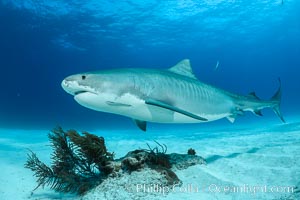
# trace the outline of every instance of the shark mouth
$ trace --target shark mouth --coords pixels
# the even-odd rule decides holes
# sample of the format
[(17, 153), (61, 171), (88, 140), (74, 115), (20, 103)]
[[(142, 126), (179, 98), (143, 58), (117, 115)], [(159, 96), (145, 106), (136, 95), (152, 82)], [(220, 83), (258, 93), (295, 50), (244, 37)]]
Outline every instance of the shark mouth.
[(74, 96), (81, 94), (88, 93), (94, 94), (97, 95), (97, 93), (92, 91), (84, 90), (81, 90), (74, 92)]
[(81, 90), (83, 91), (78, 91), (74, 93), (75, 96), (80, 94), (88, 92), (89, 91), (85, 91)]

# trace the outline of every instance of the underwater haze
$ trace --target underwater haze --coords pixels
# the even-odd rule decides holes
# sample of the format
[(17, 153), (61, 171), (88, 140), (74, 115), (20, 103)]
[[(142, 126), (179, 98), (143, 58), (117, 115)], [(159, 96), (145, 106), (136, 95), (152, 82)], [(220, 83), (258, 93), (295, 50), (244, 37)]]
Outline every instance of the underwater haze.
[[(0, 200), (22, 200), (26, 199), (43, 200), (63, 199), (70, 200), (123, 200), (127, 199), (146, 200), (218, 199), (225, 200), (300, 200), (300, 4), (300, 0), (91, 0), (87, 1), (67, 0), (0, 0)], [(240, 110), (231, 111), (234, 117), (247, 109), (242, 100), (258, 101), (253, 92), (262, 100), (270, 100), (279, 87), (280, 81), (282, 87), (281, 110), (285, 123), (269, 108), (263, 109), (261, 117), (249, 112), (237, 117), (234, 123), (230, 123), (226, 118), (209, 123), (179, 124), (147, 123), (147, 132), (142, 132), (130, 118), (92, 110), (79, 105), (69, 93), (84, 94), (85, 90), (73, 90), (61, 82), (71, 75), (100, 70), (117, 68), (168, 69), (184, 59), (189, 59), (194, 73), (200, 81), (236, 94), (245, 95), (239, 103)], [(175, 111), (195, 119), (207, 120), (188, 111), (197, 109), (196, 103), (184, 103), (194, 109), (175, 108), (163, 102), (160, 107)], [(222, 97), (210, 103), (220, 109), (229, 95), (221, 90), (213, 90)], [(169, 72), (164, 73), (186, 81), (191, 79)], [(153, 184), (161, 184), (163, 190), (153, 190)], [(156, 106), (156, 99), (144, 103)], [(184, 94), (182, 87), (177, 97), (188, 97), (180, 94)], [(142, 130), (145, 123), (137, 122)], [(260, 116), (260, 108), (253, 110)], [(271, 107), (276, 108), (274, 97)], [(87, 80), (88, 75), (78, 79)], [(163, 119), (162, 112), (156, 115)], [(274, 96), (279, 99), (280, 91)], [(174, 88), (174, 84), (164, 88)], [(230, 96), (234, 99), (242, 96)]]
[[(115, 115), (93, 111), (78, 105), (61, 87), (61, 81), (68, 75), (84, 72), (104, 69), (133, 67), (167, 69), (183, 59), (189, 58), (195, 74), (199, 80), (232, 92), (245, 95), (253, 90), (261, 99), (270, 99), (278, 87), (277, 77), (281, 78), (283, 92), (281, 110), (287, 121), (299, 115), (300, 105), (300, 55), (300, 2), (296, 0), (255, 0), (251, 1), (241, 0), (232, 1), (218, 0), (212, 1), (208, 0), (198, 1), (187, 0), (169, 1), (152, 1), (148, 0), (134, 1), (108, 1), (92, 0), (87, 2), (77, 1), (60, 1), (0, 0), (0, 62), (1, 70), (0, 127), (33, 129), (42, 128), (48, 129), (60, 124), (65, 127), (97, 129), (114, 127), (118, 124), (117, 128), (135, 128), (130, 119)], [(249, 114), (242, 118), (237, 119), (236, 123), (247, 123), (251, 120), (261, 124), (271, 122), (277, 124), (281, 122), (270, 110), (264, 110), (265, 118), (258, 118)], [(148, 127), (177, 127), (182, 125), (166, 125), (152, 124)], [(212, 123), (229, 125), (226, 119)], [(194, 124), (183, 127), (204, 126)], [(216, 63), (220, 63), (216, 71)]]

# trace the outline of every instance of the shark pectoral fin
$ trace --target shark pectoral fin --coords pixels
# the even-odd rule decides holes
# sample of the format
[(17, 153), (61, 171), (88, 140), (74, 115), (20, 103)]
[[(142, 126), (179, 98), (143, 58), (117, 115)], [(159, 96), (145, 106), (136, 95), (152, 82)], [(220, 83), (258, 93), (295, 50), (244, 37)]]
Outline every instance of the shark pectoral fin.
[(158, 101), (153, 99), (149, 99), (145, 101), (146, 104), (155, 106), (163, 108), (179, 113), (195, 119), (203, 121), (209, 121), (205, 118), (203, 118), (199, 116), (189, 112), (173, 106), (160, 101)]
[(106, 105), (107, 104), (111, 106), (118, 106), (129, 107), (132, 105), (127, 104), (119, 103), (111, 101), (106, 101)]
[(234, 122), (236, 118), (236, 115), (231, 115), (226, 117), (231, 123), (235, 123)]
[(142, 121), (134, 119), (133, 120), (135, 123), (141, 130), (146, 131), (147, 126), (147, 122), (146, 121)]

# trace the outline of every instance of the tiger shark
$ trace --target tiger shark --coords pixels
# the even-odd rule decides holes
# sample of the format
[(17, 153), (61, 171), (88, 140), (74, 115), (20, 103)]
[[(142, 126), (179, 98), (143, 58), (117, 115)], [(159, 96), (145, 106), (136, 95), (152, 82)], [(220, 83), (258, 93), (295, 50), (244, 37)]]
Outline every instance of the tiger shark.
[(121, 115), (132, 118), (140, 129), (146, 131), (146, 122), (169, 123), (191, 123), (208, 122), (224, 118), (226, 118), (233, 123), (238, 115), (243, 115), (245, 111), (250, 111), (259, 116), (262, 116), (261, 110), (265, 108), (271, 108), (279, 117), (285, 123), (284, 119), (280, 111), (281, 95), (281, 82), (279, 78), (279, 87), (277, 91), (270, 100), (260, 100), (253, 91), (247, 95), (241, 95), (232, 93), (204, 83), (197, 79), (192, 70), (189, 59), (185, 59), (169, 69), (162, 69), (126, 68), (105, 70), (78, 74), (69, 76), (62, 81), (61, 85), (66, 92), (74, 96), (74, 99), (81, 105), (93, 110)]

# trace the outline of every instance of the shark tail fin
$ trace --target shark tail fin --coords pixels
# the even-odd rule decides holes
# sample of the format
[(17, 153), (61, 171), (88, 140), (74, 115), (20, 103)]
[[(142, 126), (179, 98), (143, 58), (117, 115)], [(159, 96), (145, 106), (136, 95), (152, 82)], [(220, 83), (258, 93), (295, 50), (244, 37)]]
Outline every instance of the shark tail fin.
[(285, 123), (285, 121), (280, 110), (281, 98), (282, 93), (281, 86), (281, 81), (279, 77), (278, 79), (279, 83), (279, 87), (277, 91), (273, 96), (271, 99), (271, 101), (275, 102), (274, 107), (273, 105), (273, 110), (277, 116), (281, 119), (281, 121)]

